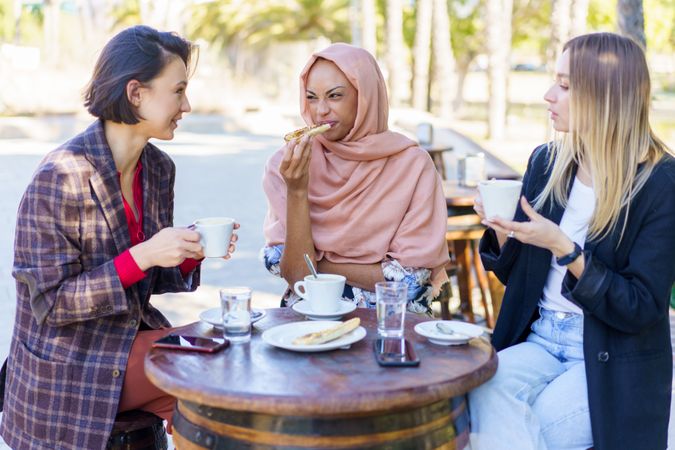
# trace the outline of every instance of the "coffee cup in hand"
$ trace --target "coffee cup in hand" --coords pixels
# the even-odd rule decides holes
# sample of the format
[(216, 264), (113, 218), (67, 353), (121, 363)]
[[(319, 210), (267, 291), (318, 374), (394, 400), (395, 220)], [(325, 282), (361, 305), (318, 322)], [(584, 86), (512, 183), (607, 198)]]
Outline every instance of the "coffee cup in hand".
[(293, 288), (296, 294), (308, 302), (310, 309), (316, 313), (332, 313), (338, 311), (343, 294), (346, 279), (343, 275), (329, 274), (319, 274), (317, 278), (312, 275), (306, 276), (303, 281), (296, 282)]
[(234, 226), (234, 219), (226, 217), (212, 217), (208, 218), (199, 219), (194, 222), (193, 227), (200, 235), (200, 245), (202, 245), (205, 257), (223, 257), (227, 255)]
[(512, 220), (515, 214), (522, 187), (522, 181), (493, 179), (479, 182), (478, 187), (482, 201), (486, 219), (497, 217), (508, 220)]

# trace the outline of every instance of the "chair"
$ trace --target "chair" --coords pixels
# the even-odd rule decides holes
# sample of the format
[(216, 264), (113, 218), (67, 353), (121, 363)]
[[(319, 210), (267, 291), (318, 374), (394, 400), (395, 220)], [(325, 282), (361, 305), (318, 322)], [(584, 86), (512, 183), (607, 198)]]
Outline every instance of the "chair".
[(425, 147), (425, 148), (431, 157), (435, 167), (440, 176), (442, 180), (446, 180), (447, 178), (445, 163), (443, 155), (445, 152), (452, 151), (454, 147), (450, 146), (450, 147), (435, 148), (431, 148)]
[(445, 152), (453, 150), (453, 146), (443, 145), (439, 146), (434, 139), (434, 128), (432, 124), (427, 122), (423, 122), (418, 124), (417, 125), (415, 134), (419, 145), (427, 151), (431, 157), (437, 171), (443, 180), (446, 180), (446, 175), (445, 164), (443, 156)]
[[(460, 299), (460, 310), (464, 318), (470, 322), (475, 322), (475, 315), (473, 311), (472, 298), (473, 281), (472, 272), (476, 275), (481, 296), (481, 300), (485, 315), (486, 323), (490, 328), (494, 327), (496, 316), (500, 305), (501, 299), (494, 298), (491, 294), (499, 291), (490, 288), (490, 282), (480, 260), (477, 240), (481, 238), (485, 228), (480, 222), (480, 218), (475, 214), (466, 214), (468, 215), (452, 216), (447, 219), (446, 239), (450, 248), (451, 256), (457, 267), (457, 277)], [(493, 314), (491, 314), (488, 304), (488, 295), (493, 308)]]
[(151, 413), (139, 410), (132, 410), (117, 414), (111, 435), (106, 446), (106, 450), (167, 450), (168, 447), (167, 438), (162, 419)]
[[(442, 287), (440, 292), (438, 296), (435, 300), (439, 301), (441, 308), (441, 318), (444, 320), (451, 320), (451, 315), (449, 306), (452, 296), (452, 292), (451, 283), (449, 282)], [(458, 268), (456, 263), (450, 260), (445, 267), (446, 273), (449, 279), (452, 279), (452, 277), (456, 277), (458, 272)]]

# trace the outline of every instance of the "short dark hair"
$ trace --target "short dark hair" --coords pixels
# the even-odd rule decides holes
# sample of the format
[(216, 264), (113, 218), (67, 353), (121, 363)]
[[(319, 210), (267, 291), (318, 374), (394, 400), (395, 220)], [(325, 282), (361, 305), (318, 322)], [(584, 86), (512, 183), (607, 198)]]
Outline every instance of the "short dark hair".
[(131, 80), (136, 80), (142, 83), (148, 82), (155, 78), (174, 57), (179, 57), (189, 69), (191, 55), (196, 49), (195, 45), (174, 33), (158, 31), (143, 24), (125, 29), (113, 37), (105, 46), (96, 63), (92, 77), (84, 93), (84, 105), (93, 116), (118, 123), (137, 124), (140, 120), (126, 96), (126, 85)]

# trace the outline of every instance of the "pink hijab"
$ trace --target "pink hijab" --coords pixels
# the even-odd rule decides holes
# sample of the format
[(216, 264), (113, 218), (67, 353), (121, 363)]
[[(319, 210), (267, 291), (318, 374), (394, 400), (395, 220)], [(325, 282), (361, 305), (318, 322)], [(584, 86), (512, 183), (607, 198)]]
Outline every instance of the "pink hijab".
[[(388, 130), (388, 101), (384, 80), (375, 59), (364, 49), (341, 43), (332, 45), (312, 56), (300, 75), (300, 104), (302, 117), (308, 125), (312, 123), (305, 95), (307, 77), (316, 59), (322, 58), (333, 62), (345, 75), (358, 92), (357, 112), (354, 127), (341, 141), (329, 141), (320, 135), (313, 138), (310, 168), (309, 196), (312, 233), (318, 261), (324, 258), (335, 263), (377, 264), (387, 257), (397, 260), (403, 267), (431, 268), (435, 296), (447, 278), (444, 267), (448, 260), (448, 250), (445, 238), (447, 215), (446, 205), (440, 178), (427, 152), (402, 134)], [(283, 156), (283, 147), (268, 160), (263, 181), (263, 186), (270, 205), (263, 229), (267, 245), (283, 244), (286, 236), (286, 185), (279, 172), (279, 166)]]

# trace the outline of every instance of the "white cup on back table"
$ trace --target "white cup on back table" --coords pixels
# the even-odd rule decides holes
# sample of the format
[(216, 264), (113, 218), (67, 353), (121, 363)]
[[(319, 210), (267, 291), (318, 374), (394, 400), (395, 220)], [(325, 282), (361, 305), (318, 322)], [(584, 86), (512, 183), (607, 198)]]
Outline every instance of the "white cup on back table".
[(520, 196), (522, 185), (522, 181), (493, 179), (482, 181), (478, 184), (478, 187), (482, 201), (486, 219), (490, 219), (497, 216), (503, 219), (512, 220), (515, 214)]
[(203, 248), (205, 257), (223, 257), (227, 255), (234, 226), (234, 219), (226, 217), (213, 217), (209, 218), (204, 218), (196, 220), (193, 224), (194, 229), (200, 234), (200, 244)]
[(346, 279), (343, 275), (329, 274), (319, 274), (317, 278), (312, 275), (305, 276), (303, 281), (296, 282), (293, 288), (296, 294), (308, 302), (311, 310), (317, 313), (332, 313), (338, 311), (343, 294)]

